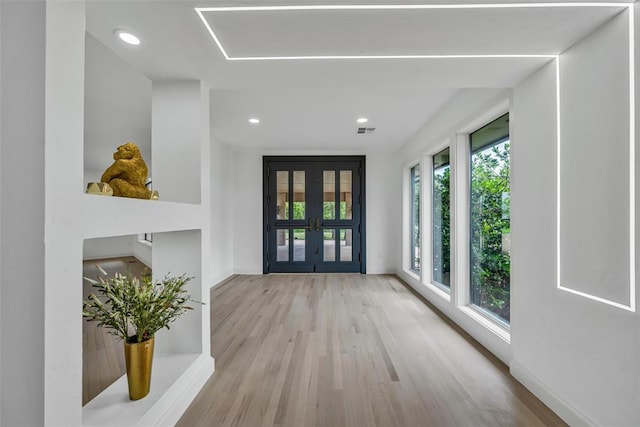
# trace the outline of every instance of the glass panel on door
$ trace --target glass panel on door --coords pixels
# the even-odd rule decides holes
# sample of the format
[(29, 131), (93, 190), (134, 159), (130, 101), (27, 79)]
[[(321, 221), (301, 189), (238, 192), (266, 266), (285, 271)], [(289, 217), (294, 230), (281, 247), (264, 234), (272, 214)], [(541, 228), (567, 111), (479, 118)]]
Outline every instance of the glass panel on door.
[(353, 234), (351, 229), (340, 229), (340, 262), (351, 262), (353, 259)]
[(293, 245), (293, 261), (296, 262), (305, 261), (306, 237), (306, 229), (294, 229), (293, 232), (294, 236)]
[(276, 258), (278, 262), (285, 262), (289, 261), (289, 229), (276, 229), (276, 238), (277, 256)]
[(336, 260), (335, 232), (335, 230), (331, 229), (323, 229), (323, 262), (335, 262)]
[(352, 201), (353, 195), (352, 170), (341, 170), (340, 173), (340, 219), (349, 219), (349, 220), (353, 218), (353, 212)]
[(324, 170), (323, 173), (323, 220), (332, 220), (336, 219), (335, 206), (335, 189), (336, 185), (335, 171), (331, 170)]
[(293, 220), (304, 220), (306, 214), (305, 197), (305, 171), (293, 171)]
[(276, 171), (276, 192), (277, 196), (276, 219), (281, 220), (289, 220), (289, 171)]

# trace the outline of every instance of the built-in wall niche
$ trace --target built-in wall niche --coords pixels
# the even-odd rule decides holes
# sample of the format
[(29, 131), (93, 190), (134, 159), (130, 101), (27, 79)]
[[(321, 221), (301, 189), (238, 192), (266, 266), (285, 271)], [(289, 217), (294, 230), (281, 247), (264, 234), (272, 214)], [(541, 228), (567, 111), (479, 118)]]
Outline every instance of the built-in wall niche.
[(114, 51), (90, 34), (86, 32), (85, 51), (84, 165), (83, 189), (87, 188), (87, 183), (100, 182), (103, 174), (114, 162), (113, 155), (119, 146), (131, 142), (137, 145), (148, 170), (146, 185), (148, 189), (158, 191), (159, 200), (194, 204), (201, 204), (201, 163), (206, 154), (202, 152), (204, 139), (208, 145), (209, 91), (199, 81), (189, 80), (153, 82), (146, 76), (135, 69)]
[(151, 106), (152, 84), (151, 80), (133, 68), (115, 53), (87, 32), (85, 42), (85, 85), (84, 150), (84, 189), (89, 182), (99, 182), (103, 173), (113, 162), (113, 154), (119, 146), (128, 142), (134, 142), (139, 148), (142, 156), (149, 170), (149, 177), (152, 177), (151, 126)]
[[(166, 275), (178, 276), (182, 274), (193, 278), (188, 282), (187, 290), (193, 300), (189, 311), (173, 323), (170, 330), (162, 330), (156, 333), (150, 394), (143, 399), (134, 403), (129, 401), (125, 371), (123, 343), (118, 339), (97, 328), (94, 322), (83, 322), (83, 425), (131, 425), (152, 413), (161, 413), (167, 409), (161, 407), (162, 397), (169, 393), (174, 393), (171, 388), (186, 374), (203, 352), (203, 331), (202, 316), (207, 307), (202, 305), (201, 230), (194, 230), (163, 232), (149, 232), (132, 235), (85, 239), (83, 246), (83, 276), (94, 278), (99, 274), (98, 266), (104, 269), (110, 277), (116, 272), (140, 275), (151, 272), (155, 279), (161, 279)], [(83, 288), (83, 300), (90, 292), (90, 284), (84, 283)], [(152, 237), (153, 242), (145, 241), (144, 235)]]
[[(102, 275), (100, 269), (104, 270), (110, 278), (116, 273), (131, 275), (137, 277), (152, 273), (151, 246), (140, 241), (137, 235), (128, 235), (103, 238), (85, 239), (83, 246), (83, 270), (82, 285), (83, 293), (82, 297), (85, 301), (92, 291), (91, 286), (84, 278), (90, 278), (96, 280)], [(83, 322), (83, 373), (82, 404), (85, 405), (126, 373), (122, 344), (120, 340), (103, 329), (99, 328), (95, 322)]]

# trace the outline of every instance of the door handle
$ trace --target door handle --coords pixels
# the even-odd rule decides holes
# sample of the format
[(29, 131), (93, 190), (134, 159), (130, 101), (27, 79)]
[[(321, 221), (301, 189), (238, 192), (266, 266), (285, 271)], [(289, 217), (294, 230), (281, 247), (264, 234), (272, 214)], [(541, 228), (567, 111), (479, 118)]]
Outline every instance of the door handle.
[(318, 216), (316, 219), (316, 231), (320, 231), (321, 230), (320, 219)]
[(305, 228), (309, 231), (313, 231), (313, 221), (312, 217), (309, 217), (308, 220), (308, 224)]

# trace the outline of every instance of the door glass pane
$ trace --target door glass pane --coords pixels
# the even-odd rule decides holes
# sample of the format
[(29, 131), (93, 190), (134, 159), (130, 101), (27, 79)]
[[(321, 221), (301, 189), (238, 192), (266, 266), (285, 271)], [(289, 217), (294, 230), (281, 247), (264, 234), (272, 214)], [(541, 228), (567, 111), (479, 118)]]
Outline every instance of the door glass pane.
[(353, 193), (352, 186), (352, 171), (348, 170), (349, 171), (340, 171), (340, 219), (352, 219), (352, 197)]
[(323, 260), (326, 262), (333, 262), (336, 260), (335, 255), (335, 230), (331, 229), (323, 229)]
[(340, 261), (347, 262), (351, 262), (353, 259), (353, 248), (352, 243), (353, 245), (352, 230), (350, 229), (340, 229)]
[(276, 219), (283, 219), (285, 220), (289, 219), (289, 206), (288, 202), (289, 188), (289, 171), (276, 171), (276, 179), (277, 187), (276, 191), (277, 199)]
[(280, 262), (289, 262), (289, 229), (276, 229), (276, 242), (277, 256), (276, 260)]
[(293, 220), (305, 219), (305, 171), (293, 171)]
[(433, 281), (443, 285), (448, 288), (450, 287), (450, 159), (449, 148), (447, 148), (433, 156), (433, 186), (432, 190), (433, 228)]
[(325, 170), (323, 173), (323, 219), (328, 220), (332, 220), (336, 219), (335, 210), (335, 171), (331, 170), (329, 171)]
[(293, 232), (294, 236), (293, 257), (293, 261), (305, 261), (305, 253), (306, 233), (306, 229), (294, 229)]
[(499, 118), (471, 134), (471, 184), (470, 217), (471, 247), (470, 260), (471, 278), (470, 295), (471, 303), (492, 316), (508, 324), (510, 320), (510, 160), (509, 123), (508, 114)]

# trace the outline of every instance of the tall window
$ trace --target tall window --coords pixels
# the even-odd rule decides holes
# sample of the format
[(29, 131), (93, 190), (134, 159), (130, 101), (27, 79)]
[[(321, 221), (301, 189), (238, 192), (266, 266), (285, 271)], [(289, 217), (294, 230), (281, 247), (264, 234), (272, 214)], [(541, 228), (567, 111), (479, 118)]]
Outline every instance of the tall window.
[(433, 156), (432, 202), (433, 214), (433, 244), (432, 257), (433, 271), (432, 273), (433, 281), (442, 285), (448, 288), (450, 287), (450, 159), (450, 150), (448, 148)]
[(421, 166), (417, 165), (410, 169), (411, 189), (411, 220), (410, 224), (411, 229), (410, 254), (410, 269), (416, 272), (420, 272), (421, 266), (421, 240), (420, 217), (420, 194), (421, 190), (420, 167)]
[(510, 168), (509, 115), (506, 114), (474, 132), (470, 136), (471, 151), (470, 162), (471, 175), (470, 196), (470, 228), (471, 238), (470, 267), (471, 276), (470, 295), (471, 303), (495, 318), (507, 324), (510, 322), (510, 185), (509, 172)]

